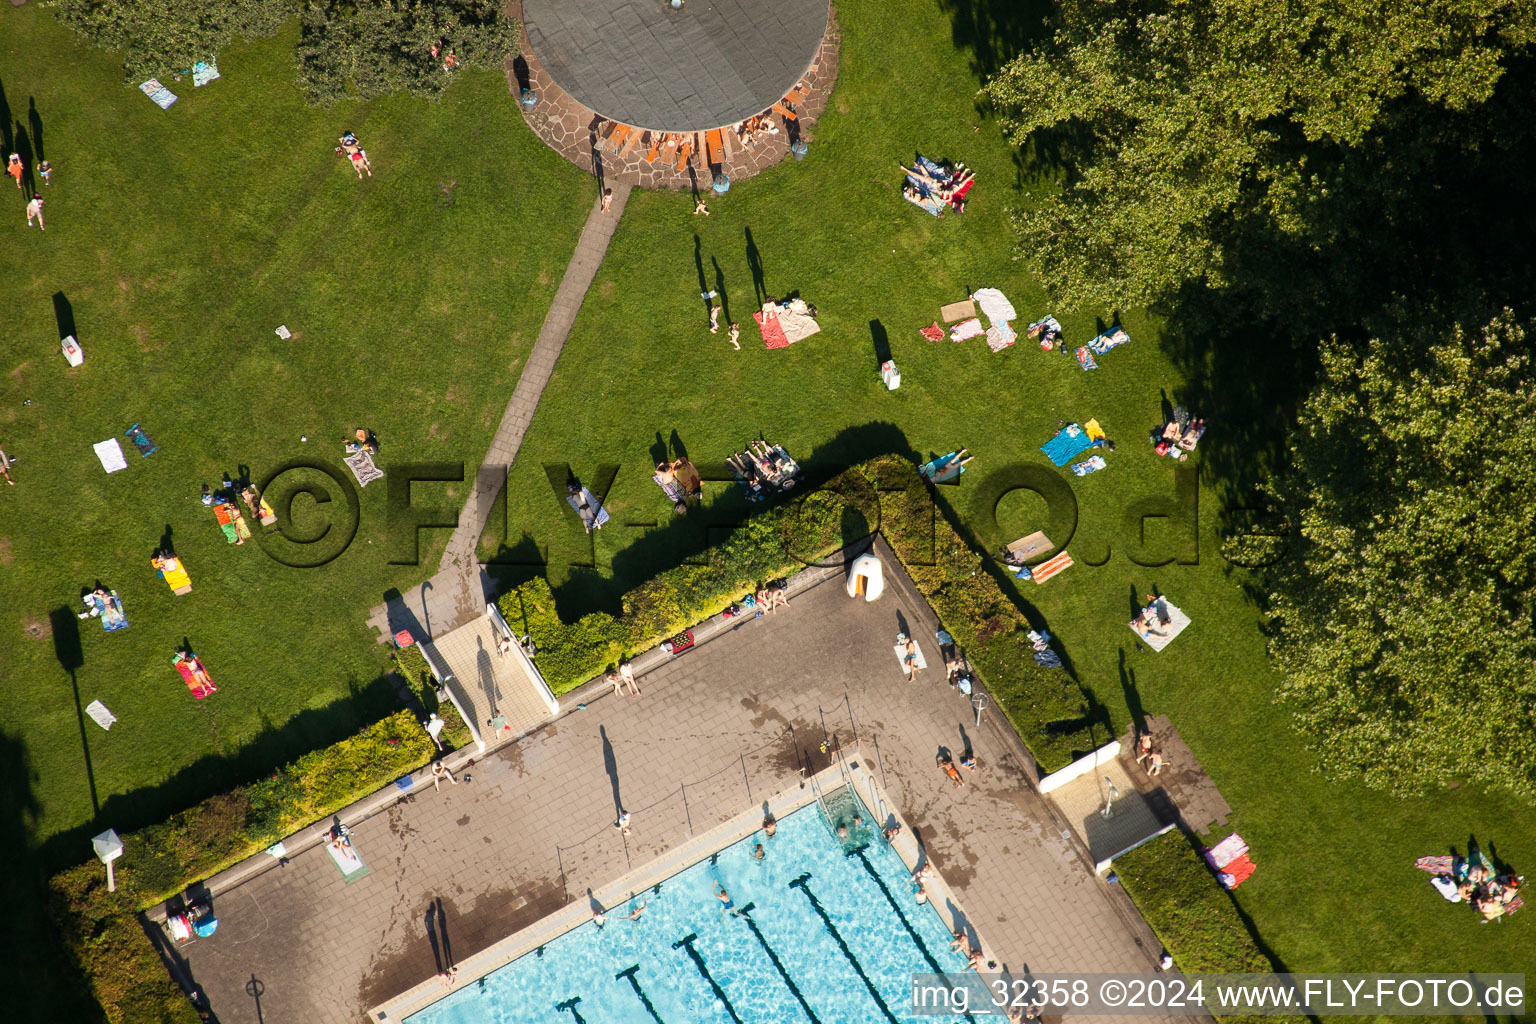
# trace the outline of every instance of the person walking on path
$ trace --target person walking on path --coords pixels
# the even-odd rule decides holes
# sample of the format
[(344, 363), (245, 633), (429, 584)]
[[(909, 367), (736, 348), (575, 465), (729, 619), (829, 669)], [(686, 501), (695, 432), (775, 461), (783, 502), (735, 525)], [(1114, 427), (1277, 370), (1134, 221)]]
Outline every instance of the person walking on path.
[(23, 188), (24, 165), (19, 154), (14, 152), (9, 155), (7, 167), (7, 173), (15, 180), (16, 186), (19, 190)]
[(631, 816), (629, 812), (622, 809), (614, 826), (618, 830), (625, 835), (629, 835), (631, 830), (630, 827)]
[(605, 188), (602, 194), (600, 208), (601, 212), (610, 212), (613, 200), (613, 192), (611, 187)]
[(435, 791), (440, 791), (441, 781), (446, 778), (452, 785), (457, 785), (458, 781), (439, 759), (439, 761), (434, 762), (431, 772), (431, 776), (434, 783)]
[(27, 226), (31, 226), (34, 217), (41, 231), (45, 229), (43, 213), (44, 200), (40, 194), (34, 194), (32, 199), (26, 206)]

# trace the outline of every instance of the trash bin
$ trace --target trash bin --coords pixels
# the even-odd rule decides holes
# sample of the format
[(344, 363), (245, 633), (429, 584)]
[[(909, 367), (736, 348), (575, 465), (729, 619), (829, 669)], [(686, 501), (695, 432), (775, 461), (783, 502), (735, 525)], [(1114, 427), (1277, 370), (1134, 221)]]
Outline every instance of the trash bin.
[(70, 366), (77, 367), (83, 364), (83, 352), (75, 338), (71, 335), (61, 340), (61, 350), (64, 357)]

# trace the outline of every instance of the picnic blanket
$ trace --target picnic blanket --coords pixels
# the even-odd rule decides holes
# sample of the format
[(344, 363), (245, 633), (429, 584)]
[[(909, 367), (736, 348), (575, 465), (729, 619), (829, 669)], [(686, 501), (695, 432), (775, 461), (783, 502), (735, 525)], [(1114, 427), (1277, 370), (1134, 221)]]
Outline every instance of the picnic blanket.
[(361, 450), (343, 459), (359, 482), (359, 487), (366, 487), (368, 483), (383, 477), (385, 473), (377, 467), (372, 460), (371, 455), (365, 450)]
[(952, 452), (932, 460), (920, 467), (920, 475), (934, 483), (941, 483), (959, 476), (965, 472), (966, 467), (957, 461), (946, 466), (946, 461), (955, 457), (958, 453)]
[(782, 327), (776, 313), (765, 310), (753, 314), (753, 319), (757, 322), (765, 342), (765, 347), (770, 350), (788, 347), (791, 343)]
[(240, 543), (251, 536), (250, 531), (237, 507), (233, 502), (222, 501), (216, 503), (213, 507), (216, 519), (230, 544)]
[(1080, 476), (1085, 476), (1106, 468), (1106, 463), (1102, 456), (1095, 455), (1084, 461), (1073, 465), (1071, 469), (1074, 474)]
[(127, 468), (127, 464), (117, 438), (111, 438), (105, 441), (93, 445), (93, 450), (107, 473), (113, 473)]
[(208, 676), (201, 662), (195, 655), (189, 657), (179, 652), (172, 661), (196, 700), (200, 700), (216, 692), (217, 687)]
[(580, 496), (589, 510), (595, 510), (592, 521), (588, 523), (580, 508), (580, 504), (574, 495), (568, 495), (566, 501), (589, 528), (597, 528), (607, 523), (610, 517), (606, 509), (602, 507), (589, 489), (583, 487), (580, 492)]
[(157, 79), (152, 78), (142, 83), (139, 87), (150, 99), (163, 109), (167, 109), (176, 102), (178, 97), (163, 86)]
[(1083, 451), (1092, 446), (1092, 442), (1080, 426), (1075, 421), (1060, 429), (1046, 445), (1042, 446), (1040, 450), (1046, 454), (1056, 466), (1064, 466)]
[(1129, 336), (1123, 327), (1117, 326), (1091, 339), (1089, 346), (1095, 354), (1104, 354), (1114, 348), (1129, 342)]
[(194, 87), (200, 87), (221, 77), (217, 69), (214, 56), (205, 61), (198, 61), (191, 70)]
[[(894, 644), (893, 649), (904, 674), (909, 674), (906, 659), (905, 642)], [(926, 670), (927, 664), (924, 655), (920, 646), (914, 639), (915, 662), (919, 670)]]
[(931, 326), (918, 329), (921, 335), (927, 340), (931, 342), (936, 342), (942, 340), (946, 333), (937, 320)]
[(1054, 545), (1042, 531), (1037, 531), (1007, 545), (1004, 551), (1020, 560), (1026, 560), (1034, 555), (1044, 553), (1052, 549)]
[[(789, 308), (775, 307), (779, 326), (787, 344), (791, 344), (820, 332), (819, 323), (809, 314), (808, 306), (802, 299), (791, 300)], [(773, 304), (765, 304), (764, 310), (765, 314)]]
[(1177, 446), (1184, 451), (1193, 451), (1202, 437), (1208, 425), (1203, 423), (1199, 427), (1180, 439)]
[(918, 190), (918, 195), (915, 196), (905, 190), (901, 193), (904, 199), (936, 217), (942, 216), (946, 205), (938, 196), (933, 194), (921, 183), (908, 176), (906, 181)]
[[(1170, 619), (1167, 624), (1153, 623), (1150, 636), (1144, 637), (1137, 633), (1138, 637), (1155, 651), (1160, 652), (1191, 624), (1189, 617), (1178, 608), (1170, 603), (1162, 601)], [(1135, 633), (1135, 626), (1129, 627)]]
[(969, 298), (962, 301), (947, 304), (941, 307), (940, 318), (945, 324), (974, 317), (976, 313), (976, 302)]
[(1076, 348), (1075, 353), (1078, 361), (1083, 370), (1087, 371), (1098, 369), (1097, 365), (1089, 348), (1085, 346)]
[(979, 318), (974, 317), (951, 326), (949, 333), (950, 339), (955, 343), (985, 334), (985, 330)]
[(137, 422), (124, 432), (125, 436), (129, 437), (143, 458), (152, 454), (158, 449), (158, 445), (154, 444)]
[(977, 290), (972, 296), (983, 313), (994, 325), (1017, 319), (1017, 313), (1007, 298), (1000, 290), (993, 288), (983, 288)]
[(88, 716), (105, 730), (109, 731), (111, 727), (117, 720), (116, 716), (111, 713), (109, 709), (98, 700), (93, 700), (84, 710)]
[(993, 353), (998, 352), (1014, 344), (1017, 339), (1017, 334), (1007, 322), (996, 323), (986, 331), (987, 345)]
[(1232, 861), (1248, 851), (1248, 845), (1239, 834), (1233, 833), (1205, 852), (1205, 859), (1211, 868), (1218, 871), (1224, 868)]

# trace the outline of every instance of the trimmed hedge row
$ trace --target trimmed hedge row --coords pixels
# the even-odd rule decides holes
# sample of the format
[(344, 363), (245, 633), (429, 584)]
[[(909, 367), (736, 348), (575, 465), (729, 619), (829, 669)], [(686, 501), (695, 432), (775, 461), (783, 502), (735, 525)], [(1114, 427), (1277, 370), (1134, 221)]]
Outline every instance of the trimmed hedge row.
[(1043, 669), (1034, 662), (1028, 621), (985, 568), (983, 555), (973, 550), (938, 512), (931, 491), (909, 463), (891, 455), (859, 465), (789, 503), (757, 513), (712, 550), (708, 565), (678, 565), (624, 595), (622, 617), (597, 612), (568, 623), (558, 617), (553, 593), (543, 578), (532, 580), (499, 599), (504, 617), (539, 644), (539, 667), (556, 695), (571, 691), (624, 656), (635, 654), (722, 610), (766, 580), (789, 575), (878, 527), (946, 628), (955, 636), (998, 704), (1046, 772), (1063, 766), (1094, 748), (1094, 725), (1108, 725), (1093, 716), (1082, 690), (1060, 669)]
[[(1128, 894), (1181, 970), (1192, 973), (1269, 973), (1277, 969), (1260, 948), (1229, 893), (1220, 887), (1191, 838), (1176, 829), (1114, 860), (1114, 870)], [(1231, 1014), (1220, 1019), (1237, 1024), (1259, 1024), (1268, 1018)]]
[(49, 906), (70, 955), (113, 1024), (197, 1021), (193, 1008), (165, 970), (139, 924), (135, 912), (151, 907), (426, 764), (437, 751), (411, 711), (400, 711), (331, 746), (309, 753), (260, 781), (214, 796), (153, 826), (122, 836), (125, 851), (115, 865), (117, 892), (107, 892), (103, 867), (94, 860), (54, 876), (49, 882)]

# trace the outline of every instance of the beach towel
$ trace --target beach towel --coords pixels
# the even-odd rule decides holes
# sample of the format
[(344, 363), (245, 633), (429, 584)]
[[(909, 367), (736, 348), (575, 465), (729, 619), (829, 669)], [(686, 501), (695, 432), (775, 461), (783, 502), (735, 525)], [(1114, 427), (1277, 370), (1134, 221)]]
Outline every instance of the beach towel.
[(777, 318), (779, 326), (788, 343), (792, 344), (818, 333), (820, 329), (819, 323), (807, 313), (792, 309), (779, 313)]
[(1414, 866), (1419, 869), (1434, 874), (1454, 874), (1456, 858), (1452, 856), (1427, 856), (1417, 859)]
[[(1191, 624), (1191, 620), (1179, 608), (1163, 600), (1162, 604), (1169, 617), (1169, 622), (1165, 624), (1159, 622), (1153, 624), (1151, 635), (1143, 637), (1139, 632), (1136, 636), (1155, 651), (1160, 652)], [(1131, 625), (1132, 632), (1136, 633), (1135, 626)]]
[(1104, 354), (1114, 348), (1129, 342), (1129, 336), (1123, 327), (1117, 326), (1091, 339), (1089, 346), (1095, 354)]
[(105, 441), (93, 445), (93, 449), (106, 472), (110, 474), (127, 468), (127, 464), (120, 446), (116, 438), (111, 438)]
[(177, 101), (177, 96), (164, 87), (157, 79), (152, 78), (142, 83), (139, 87), (150, 99), (163, 109), (167, 109)]
[(361, 450), (343, 459), (359, 482), (359, 487), (366, 487), (368, 483), (383, 477), (385, 473), (376, 467), (369, 453), (365, 450)]
[[(909, 674), (906, 659), (905, 642), (894, 644), (893, 649), (904, 674)], [(927, 664), (921, 648), (914, 640), (914, 659), (919, 670), (927, 670)]]
[(350, 839), (344, 839), (338, 848), (329, 838), (326, 843), (326, 848), (345, 881), (349, 883), (367, 875), (371, 871), (351, 844)]
[(987, 344), (991, 351), (995, 353), (1001, 351), (1005, 348), (1013, 345), (1017, 338), (1017, 334), (1008, 322), (996, 323), (986, 331)]
[(971, 318), (976, 315), (976, 305), (974, 299), (968, 299), (948, 304), (941, 307), (940, 318), (944, 323), (950, 323)]
[(1193, 451), (1206, 430), (1207, 425), (1202, 423), (1199, 428), (1189, 435), (1180, 439), (1177, 446), (1184, 451)]
[(681, 503), (683, 499), (683, 492), (675, 480), (667, 480), (657, 473), (652, 478), (674, 504)]
[(979, 318), (972, 318), (953, 325), (950, 329), (949, 334), (951, 341), (958, 342), (985, 334), (985, 330)]
[(937, 320), (931, 326), (920, 329), (920, 334), (927, 340), (931, 342), (936, 342), (942, 340), (946, 333)]
[(948, 201), (950, 206), (958, 212), (963, 212), (965, 197), (975, 184), (976, 180), (973, 176), (957, 189), (953, 190)]
[(140, 424), (135, 423), (123, 433), (128, 436), (139, 452), (142, 457), (147, 457), (155, 452), (158, 448), (141, 428)]
[(1106, 468), (1106, 463), (1102, 456), (1094, 455), (1089, 459), (1071, 466), (1072, 473), (1079, 476), (1085, 476)]
[(1089, 419), (1083, 426), (1091, 442), (1096, 442), (1108, 439), (1101, 426), (1096, 419)]
[(1076, 348), (1075, 352), (1078, 362), (1084, 371), (1093, 370), (1098, 368), (1096, 363), (1088, 347), (1084, 346)]
[(1237, 888), (1254, 873), (1256, 866), (1249, 858), (1247, 853), (1243, 853), (1229, 863), (1223, 871), (1218, 874), (1218, 878), (1223, 886), (1229, 890)]
[(1058, 466), (1065, 466), (1077, 455), (1093, 445), (1079, 424), (1073, 422), (1060, 429), (1050, 441), (1040, 449)]
[(109, 730), (118, 719), (98, 700), (93, 700), (84, 710), (88, 716), (105, 730)]
[[(582, 487), (580, 497), (585, 503), (589, 511), (584, 515), (576, 496), (568, 495), (566, 501), (589, 528), (596, 529), (609, 521), (609, 514), (606, 509), (602, 507), (589, 489)], [(589, 522), (585, 516), (591, 515), (593, 519)]]
[(926, 463), (919, 468), (920, 475), (934, 483), (941, 483), (957, 477), (965, 472), (966, 467), (957, 461), (946, 465), (946, 460), (952, 459), (958, 452), (952, 452)]
[(1248, 845), (1239, 834), (1233, 833), (1205, 852), (1205, 858), (1210, 867), (1218, 871), (1224, 868), (1234, 859), (1248, 851)]
[(765, 347), (770, 350), (788, 347), (790, 342), (780, 324), (778, 316), (772, 312), (765, 310), (753, 314), (753, 318), (759, 326), (765, 342)]
[(1000, 290), (993, 288), (982, 288), (973, 293), (973, 298), (983, 313), (993, 325), (1017, 319), (1017, 313), (1009, 301)]
[(262, 525), (266, 526), (275, 524), (277, 520), (274, 512), (269, 503), (252, 487), (248, 487), (242, 492), (242, 496), (252, 516), (258, 518)]
[(112, 591), (104, 598), (93, 592), (84, 596), (83, 601), (90, 610), (89, 614), (94, 617), (100, 617), (104, 631), (111, 632), (127, 627), (129, 623), (122, 610), (121, 602), (116, 592)]
[(192, 76), (194, 87), (200, 87), (221, 77), (216, 66), (215, 58), (211, 57), (204, 61), (199, 61), (192, 67)]
[(1052, 558), (1030, 569), (1030, 574), (1028, 578), (1032, 578), (1036, 583), (1042, 585), (1049, 580), (1074, 564), (1068, 552), (1064, 551)]
[(153, 559), (152, 562), (158, 573), (172, 589), (175, 594), (179, 595), (192, 591), (190, 578), (179, 559), (174, 556)]
[(194, 698), (200, 700), (216, 692), (217, 687), (208, 676), (200, 660), (194, 656), (188, 657), (179, 652), (172, 661)]

